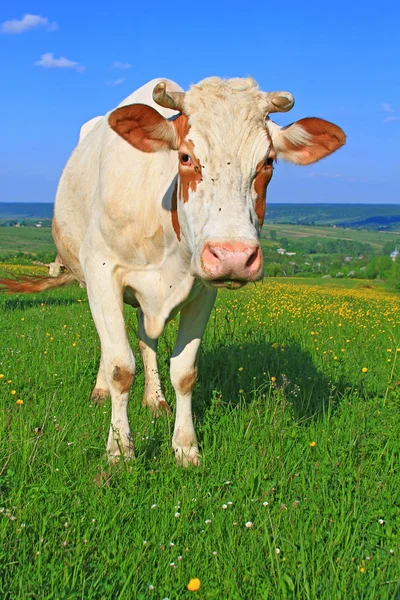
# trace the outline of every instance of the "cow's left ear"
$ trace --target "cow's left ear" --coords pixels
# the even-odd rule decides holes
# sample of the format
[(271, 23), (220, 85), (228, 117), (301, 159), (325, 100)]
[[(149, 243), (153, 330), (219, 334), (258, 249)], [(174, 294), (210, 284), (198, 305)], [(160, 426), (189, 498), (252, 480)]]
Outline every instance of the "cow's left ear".
[(166, 119), (150, 106), (141, 104), (133, 104), (118, 108), (111, 113), (108, 118), (108, 122), (111, 128), (119, 135), (134, 147), (144, 152), (155, 152), (163, 150), (176, 150), (179, 146), (179, 142), (176, 130), (174, 124)]
[(267, 119), (267, 127), (272, 140), (272, 144), (278, 158), (297, 164), (306, 165), (316, 162), (334, 152), (346, 143), (346, 136), (341, 128), (330, 122), (317, 118), (305, 118), (284, 127), (281, 127)]

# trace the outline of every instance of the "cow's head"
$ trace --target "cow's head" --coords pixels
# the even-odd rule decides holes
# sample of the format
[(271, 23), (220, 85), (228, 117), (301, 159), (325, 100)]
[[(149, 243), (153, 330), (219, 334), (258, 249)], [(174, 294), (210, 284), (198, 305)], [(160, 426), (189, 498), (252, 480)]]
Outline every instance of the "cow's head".
[(224, 80), (214, 77), (192, 86), (188, 92), (167, 92), (165, 83), (161, 82), (154, 89), (153, 98), (159, 105), (180, 111), (179, 117), (169, 120), (147, 105), (134, 104), (116, 109), (109, 117), (109, 124), (116, 132), (136, 148), (145, 152), (172, 150), (177, 151), (178, 173), (177, 184), (172, 200), (172, 210), (177, 204), (177, 218), (173, 218), (174, 229), (179, 239), (183, 239), (190, 252), (192, 273), (215, 286), (239, 287), (249, 281), (254, 281), (262, 277), (263, 263), (259, 239), (266, 206), (266, 189), (272, 177), (274, 161), (280, 158), (301, 165), (311, 164), (332, 153), (345, 143), (345, 133), (336, 125), (318, 118), (306, 118), (282, 128), (271, 121), (269, 115), (274, 112), (287, 112), (295, 102), (289, 92), (261, 92), (252, 78)]

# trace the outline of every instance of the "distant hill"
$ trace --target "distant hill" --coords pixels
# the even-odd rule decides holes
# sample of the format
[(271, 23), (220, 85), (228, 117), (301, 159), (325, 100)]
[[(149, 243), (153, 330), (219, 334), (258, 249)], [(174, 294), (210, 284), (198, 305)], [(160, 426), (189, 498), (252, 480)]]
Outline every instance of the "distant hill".
[(398, 214), (390, 216), (372, 216), (362, 220), (358, 221), (341, 222), (336, 225), (340, 227), (360, 229), (390, 230), (400, 230), (400, 210), (397, 209)]
[(339, 204), (267, 204), (265, 223), (305, 225), (334, 226), (361, 229), (368, 229), (392, 231), (400, 231), (400, 205), (384, 205), (380, 204), (372, 205), (351, 204), (347, 205)]
[(53, 215), (54, 203), (5, 203), (0, 202), (0, 219), (51, 219)]

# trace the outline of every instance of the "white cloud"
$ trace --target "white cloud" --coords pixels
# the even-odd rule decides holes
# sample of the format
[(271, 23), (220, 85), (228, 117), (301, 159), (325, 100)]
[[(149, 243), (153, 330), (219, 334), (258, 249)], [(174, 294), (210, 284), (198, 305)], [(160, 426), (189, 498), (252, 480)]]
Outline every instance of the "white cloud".
[(132, 66), (130, 63), (118, 61), (114, 61), (116, 62), (113, 62), (110, 68), (112, 69), (116, 69), (125, 70), (131, 68)]
[(385, 118), (383, 122), (386, 123), (392, 122), (395, 121), (400, 121), (400, 117), (398, 116), (389, 116)]
[(50, 23), (48, 18), (37, 15), (26, 14), (19, 20), (15, 19), (1, 23), (0, 28), (0, 33), (15, 34), (22, 33), (28, 30), (33, 29), (39, 27), (46, 27), (48, 31), (54, 31), (59, 28), (56, 22)]
[(387, 113), (393, 113), (394, 111), (392, 107), (389, 103), (382, 103), (381, 106), (382, 110)]
[(122, 84), (126, 81), (125, 80), (124, 78), (119, 78), (111, 81), (107, 81), (106, 84), (106, 85), (111, 86), (117, 86)]
[(64, 57), (62, 57), (55, 59), (53, 53), (46, 53), (40, 56), (40, 60), (34, 63), (35, 66), (40, 66), (46, 68), (67, 68), (76, 70), (78, 72), (84, 71), (85, 67), (77, 62), (76, 61), (72, 61)]

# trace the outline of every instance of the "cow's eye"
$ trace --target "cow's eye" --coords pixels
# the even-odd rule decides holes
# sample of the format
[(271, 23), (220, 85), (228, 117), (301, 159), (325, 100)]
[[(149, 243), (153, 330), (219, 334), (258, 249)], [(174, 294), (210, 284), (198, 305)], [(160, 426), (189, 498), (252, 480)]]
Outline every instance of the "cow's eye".
[(187, 166), (190, 166), (192, 163), (190, 156), (186, 154), (180, 154), (180, 159), (181, 163)]

